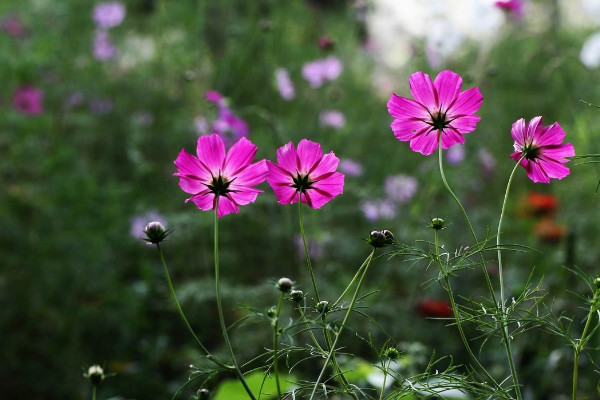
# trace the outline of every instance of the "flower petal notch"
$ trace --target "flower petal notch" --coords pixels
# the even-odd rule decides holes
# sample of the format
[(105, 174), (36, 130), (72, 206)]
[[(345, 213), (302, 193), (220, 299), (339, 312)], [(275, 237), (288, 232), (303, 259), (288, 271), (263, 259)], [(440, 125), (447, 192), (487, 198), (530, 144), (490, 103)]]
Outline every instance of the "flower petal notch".
[(269, 172), (267, 180), (273, 189), (279, 204), (294, 204), (299, 200), (314, 209), (318, 209), (343, 192), (344, 180), (344, 175), (336, 170), (340, 161), (333, 152), (324, 155), (320, 144), (304, 139), (299, 142), (297, 150), (291, 141), (277, 150), (277, 164), (267, 160)]
[(442, 141), (442, 148), (447, 149), (456, 144), (462, 144), (465, 140), (463, 135), (474, 131), (481, 117), (474, 115), (482, 105), (483, 98), (477, 87), (462, 91), (462, 77), (448, 69), (439, 73), (433, 82), (428, 75), (420, 71), (413, 74), (409, 77), (410, 90), (414, 100), (393, 94), (387, 104), (388, 111), (394, 119), (391, 126), (397, 140), (410, 142), (411, 149), (424, 155), (430, 155), (438, 148), (440, 134)]
[(255, 187), (267, 178), (268, 170), (265, 159), (251, 164), (257, 150), (257, 146), (243, 136), (226, 153), (223, 139), (217, 134), (210, 135), (198, 137), (197, 146), (197, 157), (189, 154), (183, 148), (175, 161), (178, 172), (172, 175), (179, 177), (179, 186), (183, 191), (193, 195), (185, 201), (193, 201), (199, 209), (216, 211), (219, 218), (230, 213), (237, 213), (240, 206), (254, 202), (258, 194), (263, 192)]
[(569, 161), (568, 157), (576, 156), (573, 145), (569, 143), (562, 143), (565, 137), (565, 132), (557, 122), (549, 126), (543, 127), (542, 116), (534, 117), (528, 124), (523, 118), (517, 121), (512, 125), (511, 134), (515, 141), (514, 146), (515, 152), (510, 156), (525, 168), (528, 177), (535, 183), (549, 183), (551, 178), (561, 179), (569, 175), (570, 171), (564, 164)]

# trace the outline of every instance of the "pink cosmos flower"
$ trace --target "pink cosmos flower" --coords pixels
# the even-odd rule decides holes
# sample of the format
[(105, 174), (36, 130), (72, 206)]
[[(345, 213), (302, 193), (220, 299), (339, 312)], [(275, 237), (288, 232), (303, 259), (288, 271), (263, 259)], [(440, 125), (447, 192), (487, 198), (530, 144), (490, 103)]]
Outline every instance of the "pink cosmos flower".
[(551, 178), (561, 179), (569, 175), (570, 171), (564, 164), (569, 161), (566, 157), (571, 157), (575, 155), (575, 151), (573, 145), (569, 143), (562, 143), (565, 137), (565, 132), (557, 122), (549, 126), (543, 127), (542, 116), (534, 117), (527, 125), (523, 118), (517, 121), (512, 125), (511, 134), (515, 141), (514, 145), (515, 153), (511, 154), (511, 158), (517, 161), (521, 160), (520, 165), (524, 167), (528, 176), (533, 182), (540, 183), (549, 183)]
[(179, 185), (184, 192), (192, 194), (185, 202), (192, 200), (200, 210), (215, 210), (218, 204), (217, 214), (219, 218), (230, 213), (237, 213), (240, 206), (254, 202), (258, 194), (262, 191), (253, 187), (264, 181), (268, 173), (266, 161), (262, 160), (251, 164), (257, 150), (257, 146), (247, 139), (242, 137), (225, 153), (225, 143), (217, 133), (212, 135), (199, 137), (197, 144), (197, 157), (188, 154), (183, 148), (174, 163), (179, 171), (173, 174), (180, 178)]
[(314, 209), (318, 209), (337, 196), (343, 193), (344, 175), (336, 171), (339, 161), (333, 152), (323, 155), (320, 144), (304, 139), (299, 142), (297, 150), (291, 141), (277, 150), (277, 164), (267, 160), (269, 172), (267, 180), (273, 189), (279, 204), (292, 204), (297, 202), (299, 197), (302, 202), (307, 204)]
[(344, 127), (346, 123), (346, 119), (344, 114), (338, 110), (327, 110), (320, 113), (319, 120), (322, 126), (330, 127), (336, 129), (340, 129)]
[(519, 19), (523, 17), (523, 0), (501, 0), (495, 2), (494, 5), (498, 8), (504, 11), (513, 17)]
[(447, 149), (458, 143), (462, 144), (465, 140), (463, 135), (472, 132), (481, 118), (474, 114), (481, 106), (483, 98), (477, 87), (462, 91), (462, 77), (448, 69), (439, 73), (433, 83), (428, 75), (420, 71), (412, 74), (409, 80), (411, 93), (415, 100), (398, 96), (393, 93), (387, 105), (389, 113), (395, 118), (391, 125), (394, 134), (399, 141), (410, 141), (411, 150), (430, 156), (437, 148), (440, 134), (442, 138), (442, 148)]
[(206, 100), (215, 104), (220, 108), (226, 107), (225, 98), (218, 92), (213, 90), (209, 90), (205, 92), (205, 94)]
[(24, 114), (35, 115), (43, 113), (44, 109), (42, 102), (43, 98), (43, 92), (29, 85), (27, 85), (18, 88), (15, 92), (13, 98), (13, 107), (18, 111)]
[(92, 16), (98, 28), (105, 29), (109, 29), (120, 25), (124, 20), (126, 12), (125, 6), (121, 3), (116, 1), (112, 1), (108, 2), (104, 2), (97, 4), (93, 11)]
[(288, 72), (286, 68), (277, 68), (275, 71), (275, 75), (276, 85), (279, 93), (281, 97), (285, 100), (291, 100), (295, 98), (295, 89)]

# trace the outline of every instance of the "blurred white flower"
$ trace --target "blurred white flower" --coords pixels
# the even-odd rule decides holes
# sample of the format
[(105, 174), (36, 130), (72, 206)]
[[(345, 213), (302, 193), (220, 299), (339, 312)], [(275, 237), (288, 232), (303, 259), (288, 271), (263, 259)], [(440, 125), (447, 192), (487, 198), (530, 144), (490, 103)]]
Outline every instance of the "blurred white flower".
[(580, 60), (586, 67), (591, 69), (596, 68), (600, 65), (600, 32), (597, 32), (587, 38), (582, 47), (580, 54)]
[(128, 35), (125, 40), (123, 45), (119, 62), (120, 67), (126, 70), (132, 69), (142, 63), (150, 61), (155, 57), (156, 51), (156, 46), (152, 37), (148, 36)]

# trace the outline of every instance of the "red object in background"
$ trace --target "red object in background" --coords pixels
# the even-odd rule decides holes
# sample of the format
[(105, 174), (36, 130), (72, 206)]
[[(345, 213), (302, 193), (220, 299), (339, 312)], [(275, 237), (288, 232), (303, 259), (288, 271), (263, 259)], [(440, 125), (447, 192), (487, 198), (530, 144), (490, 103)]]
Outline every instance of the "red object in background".
[(546, 216), (554, 214), (557, 208), (558, 203), (556, 196), (552, 194), (534, 193), (529, 193), (527, 197), (527, 202), (528, 214), (534, 216)]
[(323, 36), (318, 39), (318, 46), (323, 50), (332, 50), (335, 46), (335, 40), (328, 36)]
[(566, 226), (556, 223), (551, 217), (546, 217), (541, 220), (535, 225), (534, 229), (535, 233), (540, 241), (547, 243), (558, 243), (565, 236), (566, 230)]
[(453, 316), (453, 314), (450, 303), (444, 300), (439, 300), (428, 298), (423, 300), (417, 304), (417, 311), (422, 315), (426, 317), (439, 318), (448, 318)]

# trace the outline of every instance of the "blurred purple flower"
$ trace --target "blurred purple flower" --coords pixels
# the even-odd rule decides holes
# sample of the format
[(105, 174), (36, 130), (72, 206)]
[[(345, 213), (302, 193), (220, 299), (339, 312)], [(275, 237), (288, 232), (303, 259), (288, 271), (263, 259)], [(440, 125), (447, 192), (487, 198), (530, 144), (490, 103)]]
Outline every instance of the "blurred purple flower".
[(92, 13), (92, 17), (98, 27), (102, 29), (109, 29), (117, 26), (121, 24), (125, 18), (126, 12), (125, 6), (121, 3), (117, 1), (110, 1), (97, 4)]
[(335, 110), (326, 110), (321, 113), (319, 118), (321, 125), (329, 127), (336, 129), (339, 129), (345, 126), (346, 120), (344, 115), (341, 111)]
[(205, 96), (207, 101), (214, 103), (220, 108), (225, 108), (226, 106), (225, 100), (223, 96), (218, 92), (213, 90), (209, 90), (205, 92)]
[(463, 146), (454, 146), (450, 148), (449, 148), (446, 153), (446, 158), (449, 164), (458, 164), (462, 162), (464, 160), (465, 156), (465, 151)]
[(146, 111), (137, 111), (139, 112), (135, 112), (132, 116), (132, 122), (137, 125), (145, 127), (151, 126), (154, 122), (154, 118), (152, 114), (150, 112)]
[(201, 135), (207, 135), (209, 132), (209, 126), (208, 122), (206, 118), (202, 116), (200, 116), (195, 118), (193, 123), (194, 127), (194, 131), (200, 136)]
[(391, 219), (395, 218), (397, 214), (396, 205), (392, 202), (388, 200), (382, 200), (372, 199), (362, 203), (361, 208), (366, 219), (372, 222), (376, 221), (380, 219)]
[(111, 100), (107, 99), (92, 99), (89, 104), (90, 110), (93, 114), (102, 115), (108, 114), (112, 109), (113, 108), (113, 104)]
[(0, 31), (6, 32), (7, 34), (16, 38), (21, 38), (25, 36), (25, 32), (24, 28), (22, 24), (18, 18), (13, 16), (3, 18), (0, 22)]
[(13, 97), (13, 107), (21, 113), (31, 115), (36, 115), (44, 112), (42, 101), (43, 99), (43, 93), (41, 90), (37, 89), (30, 85), (28, 85), (17, 88)]
[(349, 176), (359, 176), (363, 174), (363, 166), (357, 162), (353, 160), (349, 159), (340, 159), (338, 167), (339, 171)]
[(84, 95), (80, 92), (75, 92), (70, 94), (67, 98), (65, 102), (65, 106), (68, 108), (72, 108), (77, 107), (83, 104), (84, 100)]
[(224, 140), (227, 147), (230, 146), (242, 137), (247, 137), (249, 134), (249, 130), (245, 121), (234, 114), (230, 109), (224, 107), (219, 110), (219, 116), (212, 124), (213, 133), (217, 133)]
[(385, 190), (388, 200), (400, 204), (408, 202), (416, 193), (418, 186), (417, 180), (413, 177), (400, 174), (401, 175), (390, 176), (385, 179)]
[(337, 79), (343, 70), (343, 65), (337, 57), (330, 56), (324, 59), (320, 59), (304, 64), (302, 71), (302, 75), (312, 88), (317, 88), (323, 85), (325, 82)]
[(291, 100), (295, 98), (295, 89), (289, 75), (288, 71), (284, 68), (276, 68), (275, 73), (276, 85), (280, 95), (283, 99), (287, 100)]
[(523, 16), (523, 0), (499, 0), (494, 3), (495, 6), (505, 12), (510, 16), (516, 19), (521, 19)]
[(496, 161), (494, 157), (491, 152), (484, 148), (481, 148), (478, 152), (478, 159), (480, 164), (482, 168), (486, 174), (491, 174), (494, 170), (496, 166)]
[(154, 210), (151, 210), (143, 214), (133, 216), (130, 220), (130, 234), (133, 238), (140, 239), (145, 238), (144, 227), (150, 222), (155, 221), (159, 222), (164, 226), (166, 226), (166, 221), (163, 215)]
[(100, 61), (105, 61), (110, 59), (116, 56), (117, 52), (117, 48), (111, 43), (110, 37), (107, 30), (102, 29), (97, 29), (94, 34), (93, 49), (93, 54), (96, 59)]
[[(323, 254), (323, 245), (318, 241), (313, 239), (307, 238), (307, 245), (311, 258), (315, 259), (321, 257)], [(299, 233), (295, 238), (296, 250), (296, 255), (298, 259), (304, 259), (305, 255), (303, 242), (302, 237)]]

